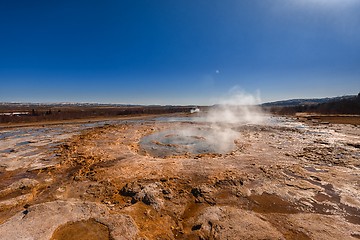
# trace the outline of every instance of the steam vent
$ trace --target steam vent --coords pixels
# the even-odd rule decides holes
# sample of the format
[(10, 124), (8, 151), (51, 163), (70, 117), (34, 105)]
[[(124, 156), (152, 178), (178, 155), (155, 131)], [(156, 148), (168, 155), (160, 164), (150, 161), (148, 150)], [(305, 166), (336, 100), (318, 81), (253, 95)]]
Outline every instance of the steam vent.
[(168, 157), (185, 155), (190, 156), (194, 156), (204, 154), (226, 154), (236, 149), (233, 139), (229, 139), (223, 136), (225, 141), (219, 142), (222, 140), (217, 139), (218, 135), (223, 133), (218, 132), (218, 129), (213, 129), (210, 127), (200, 127), (196, 128), (190, 127), (176, 130), (167, 130), (151, 134), (142, 138), (140, 142), (140, 148), (148, 154), (152, 156), (161, 158)]

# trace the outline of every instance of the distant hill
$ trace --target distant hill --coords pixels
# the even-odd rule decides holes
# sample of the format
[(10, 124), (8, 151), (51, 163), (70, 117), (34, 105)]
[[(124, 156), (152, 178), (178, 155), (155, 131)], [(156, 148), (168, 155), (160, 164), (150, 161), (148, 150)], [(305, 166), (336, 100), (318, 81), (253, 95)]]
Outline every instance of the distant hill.
[(293, 100), (281, 101), (270, 103), (263, 104), (262, 106), (266, 108), (270, 109), (271, 112), (281, 114), (293, 114), (301, 112), (307, 112), (325, 114), (360, 114), (360, 92), (358, 95), (346, 96), (333, 98), (311, 99), (297, 99)]
[(325, 103), (330, 102), (334, 102), (349, 99), (356, 97), (356, 95), (349, 95), (345, 96), (337, 97), (326, 98), (322, 98), (302, 99), (294, 99), (278, 101), (270, 102), (262, 104), (262, 106), (267, 107), (291, 107), (309, 105), (313, 105)]

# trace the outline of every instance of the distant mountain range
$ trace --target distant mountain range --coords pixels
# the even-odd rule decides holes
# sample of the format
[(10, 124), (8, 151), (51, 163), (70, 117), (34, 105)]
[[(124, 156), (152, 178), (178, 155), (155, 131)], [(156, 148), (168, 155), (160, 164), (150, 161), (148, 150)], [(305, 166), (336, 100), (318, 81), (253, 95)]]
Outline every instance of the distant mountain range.
[(197, 105), (169, 105), (149, 104), (150, 105), (144, 104), (129, 104), (107, 103), (90, 103), (72, 102), (44, 103), (37, 103), (15, 102), (0, 102), (0, 107), (4, 106), (9, 107), (172, 107), (183, 106), (190, 107), (194, 107)]
[(124, 104), (113, 104), (93, 103), (85, 103), (69, 102), (49, 103), (30, 103), (22, 102), (24, 103), (12, 102), (0, 102), (0, 106), (43, 106), (60, 107), (64, 107), (68, 106), (71, 107), (75, 106), (102, 107), (122, 107), (127, 106), (125, 107), (132, 106), (140, 106), (142, 105)]
[[(128, 104), (124, 104), (88, 103), (67, 102), (53, 103), (29, 103), (7, 102), (0, 102), (0, 106), (15, 107), (42, 107), (46, 106), (51, 107), (139, 107), (143, 106), (152, 107), (161, 107), (161, 105), (150, 105)], [(321, 98), (301, 99), (293, 99), (270, 102), (261, 104), (261, 106), (266, 107), (289, 107), (304, 106), (308, 106), (340, 101), (345, 100), (349, 100), (353, 99), (357, 97), (357, 95), (345, 95), (347, 96)], [(171, 107), (177, 105), (167, 105), (164, 107)], [(186, 105), (190, 107), (196, 105)], [(217, 106), (218, 104), (213, 105)]]
[(278, 101), (263, 103), (262, 106), (267, 107), (292, 107), (299, 106), (314, 105), (332, 102), (336, 102), (344, 100), (352, 99), (356, 97), (356, 95), (349, 95), (345, 96), (328, 98), (322, 98), (302, 99), (294, 99)]

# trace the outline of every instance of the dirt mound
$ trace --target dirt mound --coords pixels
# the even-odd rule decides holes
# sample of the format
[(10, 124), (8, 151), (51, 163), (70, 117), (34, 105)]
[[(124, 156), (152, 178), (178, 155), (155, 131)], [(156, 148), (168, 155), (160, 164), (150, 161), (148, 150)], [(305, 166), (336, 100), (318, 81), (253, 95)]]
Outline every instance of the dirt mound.
[[(60, 235), (68, 234), (74, 231), (74, 229), (69, 229), (69, 224), (76, 227), (80, 221), (87, 224), (86, 228), (90, 228), (89, 224), (96, 227), (101, 228), (104, 235), (108, 230), (109, 236), (113, 239), (133, 239), (137, 237), (138, 233), (138, 229), (131, 217), (126, 215), (116, 214), (110, 214), (104, 206), (95, 203), (83, 202), (76, 200), (70, 200), (66, 201), (60, 201), (50, 202), (32, 206), (26, 210), (18, 213), (9, 219), (0, 226), (1, 238), (4, 239), (52, 239), (61, 239)], [(100, 223), (104, 227), (98, 227)], [(98, 224), (94, 224), (95, 220)]]

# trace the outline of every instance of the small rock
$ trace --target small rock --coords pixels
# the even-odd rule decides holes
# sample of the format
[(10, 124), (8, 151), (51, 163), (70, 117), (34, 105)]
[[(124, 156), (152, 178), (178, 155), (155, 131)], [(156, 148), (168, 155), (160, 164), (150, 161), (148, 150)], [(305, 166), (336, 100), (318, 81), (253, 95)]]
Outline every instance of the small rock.
[(216, 203), (215, 199), (211, 196), (213, 192), (213, 190), (209, 188), (210, 187), (203, 185), (205, 186), (200, 186), (192, 189), (191, 191), (192, 195), (197, 199), (195, 200), (198, 204), (199, 203), (205, 202), (211, 205), (215, 205)]

